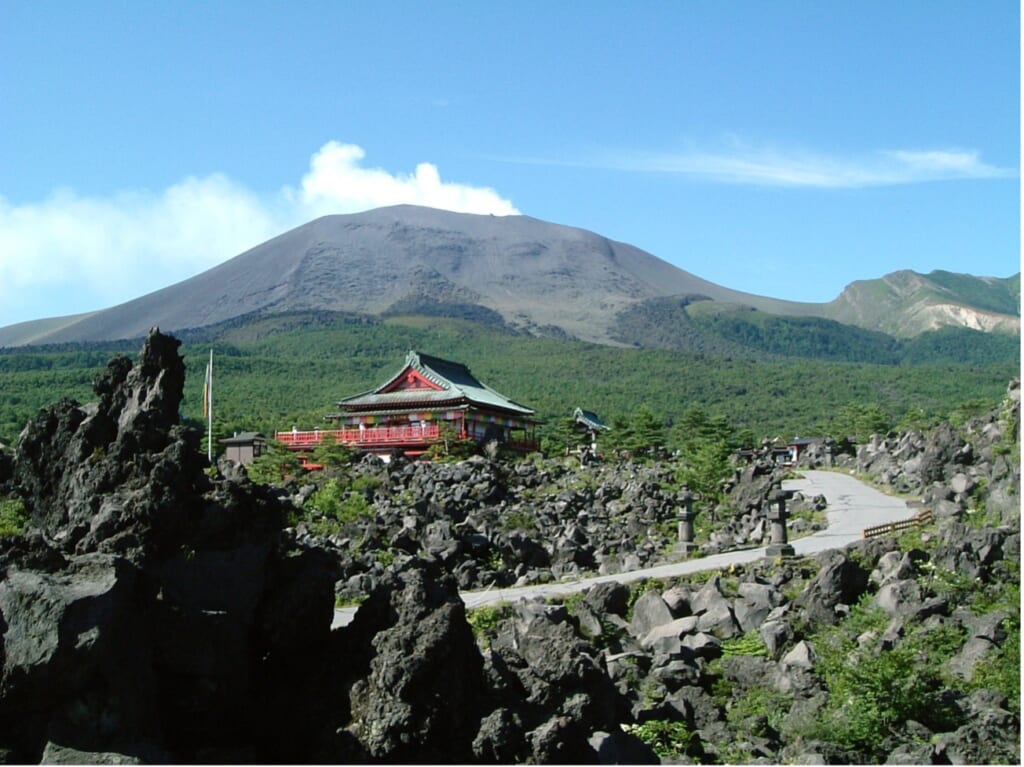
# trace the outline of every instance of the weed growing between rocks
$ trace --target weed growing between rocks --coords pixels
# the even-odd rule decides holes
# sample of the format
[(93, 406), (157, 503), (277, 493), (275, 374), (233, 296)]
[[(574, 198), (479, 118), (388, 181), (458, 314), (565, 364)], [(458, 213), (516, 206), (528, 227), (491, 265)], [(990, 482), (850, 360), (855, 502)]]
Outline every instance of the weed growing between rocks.
[(7, 537), (15, 537), (23, 534), (28, 518), (23, 502), (19, 499), (0, 500), (0, 538)]
[(501, 603), (494, 605), (490, 605), (467, 610), (466, 619), (478, 642), (486, 644), (489, 637), (493, 636), (500, 622), (512, 615), (511, 606), (507, 603)]
[(641, 724), (622, 725), (623, 731), (634, 735), (650, 747), (659, 758), (674, 760), (685, 757), (698, 758), (704, 754), (700, 746), (700, 739), (684, 722), (665, 720), (649, 720)]

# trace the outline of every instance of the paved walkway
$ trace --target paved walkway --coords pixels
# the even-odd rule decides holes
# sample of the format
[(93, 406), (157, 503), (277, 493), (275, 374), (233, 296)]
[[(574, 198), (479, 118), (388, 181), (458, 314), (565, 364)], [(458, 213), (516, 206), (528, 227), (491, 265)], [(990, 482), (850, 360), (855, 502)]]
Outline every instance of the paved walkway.
[[(885, 494), (846, 474), (828, 471), (802, 470), (803, 478), (784, 481), (784, 489), (802, 492), (807, 497), (822, 495), (829, 501), (826, 510), (828, 529), (790, 541), (797, 555), (805, 555), (843, 547), (861, 538), (864, 528), (908, 518), (912, 515), (904, 500)], [(614, 581), (625, 583), (651, 578), (662, 579), (754, 561), (765, 557), (765, 547), (757, 547), (732, 551), (628, 572), (597, 576), (576, 581), (557, 582), (520, 587), (500, 588), (495, 587), (477, 591), (461, 592), (460, 595), (468, 608), (532, 597), (562, 597), (591, 587), (602, 582)], [(342, 608), (335, 611), (334, 627), (348, 625), (357, 608)]]

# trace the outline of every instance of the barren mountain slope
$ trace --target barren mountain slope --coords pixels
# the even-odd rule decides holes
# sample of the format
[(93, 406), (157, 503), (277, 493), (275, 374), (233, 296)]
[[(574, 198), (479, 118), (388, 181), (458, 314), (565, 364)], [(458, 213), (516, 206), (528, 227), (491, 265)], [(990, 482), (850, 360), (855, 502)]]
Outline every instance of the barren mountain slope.
[(20, 338), (0, 328), (0, 344), (36, 343), (109, 339), (142, 336), (154, 325), (169, 330), (206, 326), (252, 312), (320, 309), (378, 314), (419, 302), (483, 306), (499, 312), (508, 324), (528, 330), (552, 325), (583, 340), (607, 342), (617, 312), (637, 302), (661, 296), (700, 294), (718, 300), (751, 305), (774, 314), (821, 314), (823, 305), (787, 302), (738, 292), (709, 282), (634, 247), (582, 230), (522, 216), (502, 217), (461, 214), (413, 206), (397, 206), (357, 214), (328, 216), (298, 227), (197, 276), (49, 332), (21, 326)]

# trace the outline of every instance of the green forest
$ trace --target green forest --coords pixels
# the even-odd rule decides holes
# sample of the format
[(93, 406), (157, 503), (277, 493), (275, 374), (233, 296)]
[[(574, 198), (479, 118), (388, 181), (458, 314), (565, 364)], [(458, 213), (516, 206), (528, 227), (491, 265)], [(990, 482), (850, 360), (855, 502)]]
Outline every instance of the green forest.
[[(908, 352), (886, 363), (809, 358), (801, 336), (799, 353), (785, 356), (780, 334), (773, 334), (774, 355), (727, 355), (606, 346), (513, 333), (498, 327), (453, 318), (393, 317), (382, 322), (326, 313), (251, 318), (211, 329), (180, 334), (188, 375), (181, 415), (201, 426), (202, 379), (211, 348), (214, 354), (214, 437), (229, 436), (236, 431), (273, 431), (319, 427), (339, 399), (374, 388), (400, 369), (409, 348), (465, 363), (482, 382), (535, 411), (544, 422), (541, 436), (551, 437), (564, 428), (565, 417), (580, 406), (625, 430), (639, 418), (661, 426), (667, 448), (687, 441), (687, 424), (727, 423), (731, 434), (750, 438), (830, 435), (840, 437), (872, 430), (961, 419), (990, 408), (1001, 399), (1020, 365), (1016, 339), (987, 342), (989, 351), (961, 363), (950, 348), (969, 343), (972, 336), (947, 332), (917, 339)], [(127, 342), (0, 350), (0, 443), (13, 445), (24, 424), (38, 409), (63, 397), (89, 402), (93, 377), (116, 353), (135, 358), (142, 340)], [(735, 328), (727, 332), (735, 338), (744, 330)]]

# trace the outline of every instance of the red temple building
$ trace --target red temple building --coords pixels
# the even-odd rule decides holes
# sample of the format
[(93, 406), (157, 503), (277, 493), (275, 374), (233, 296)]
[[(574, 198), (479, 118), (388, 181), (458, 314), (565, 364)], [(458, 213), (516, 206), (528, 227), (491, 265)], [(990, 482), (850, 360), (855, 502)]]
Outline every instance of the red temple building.
[(454, 437), (469, 439), (481, 444), (494, 440), (511, 449), (526, 452), (538, 449), (534, 411), (507, 398), (480, 382), (465, 365), (410, 351), (402, 368), (376, 389), (344, 399), (337, 403), (340, 412), (325, 417), (337, 423), (338, 428), (308, 431), (277, 432), (275, 438), (291, 450), (304, 451), (315, 448), (330, 434), (337, 442), (359, 450), (385, 455), (398, 451), (413, 456), (423, 454), (433, 445)]

